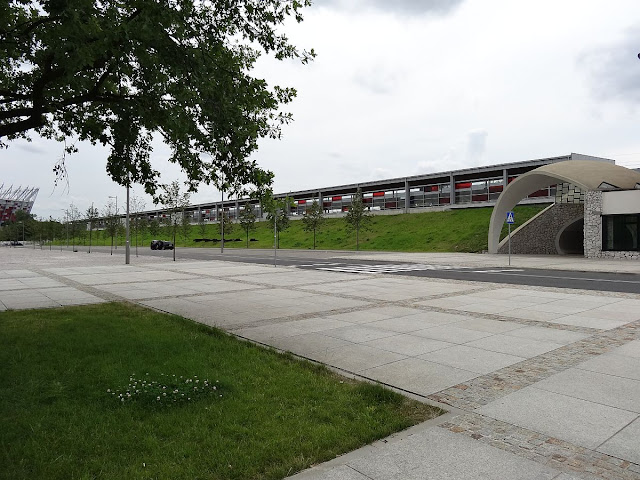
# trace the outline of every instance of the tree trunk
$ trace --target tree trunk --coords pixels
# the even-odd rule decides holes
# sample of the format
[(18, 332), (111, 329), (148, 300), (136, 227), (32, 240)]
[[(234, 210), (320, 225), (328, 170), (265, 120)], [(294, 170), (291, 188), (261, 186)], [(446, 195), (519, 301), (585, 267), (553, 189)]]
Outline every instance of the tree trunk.
[(359, 251), (359, 228), (356, 228), (356, 250)]

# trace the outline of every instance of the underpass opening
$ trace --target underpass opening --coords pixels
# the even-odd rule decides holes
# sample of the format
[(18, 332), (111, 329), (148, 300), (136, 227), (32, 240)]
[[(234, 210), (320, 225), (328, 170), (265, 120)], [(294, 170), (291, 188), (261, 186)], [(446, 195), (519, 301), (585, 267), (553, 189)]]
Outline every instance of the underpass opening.
[(559, 254), (569, 254), (584, 255), (584, 218), (579, 218), (570, 223), (559, 232), (556, 242), (556, 247)]

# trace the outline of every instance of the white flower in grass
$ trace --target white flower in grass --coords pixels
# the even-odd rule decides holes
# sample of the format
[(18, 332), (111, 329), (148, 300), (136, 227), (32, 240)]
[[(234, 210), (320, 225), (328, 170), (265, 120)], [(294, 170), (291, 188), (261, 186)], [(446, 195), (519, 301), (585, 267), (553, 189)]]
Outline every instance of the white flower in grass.
[(107, 393), (111, 393), (111, 390), (109, 389), (107, 389)]
[(164, 394), (162, 395), (166, 397), (166, 393), (162, 393)]
[(160, 396), (158, 396), (157, 399), (159, 402), (161, 400)]

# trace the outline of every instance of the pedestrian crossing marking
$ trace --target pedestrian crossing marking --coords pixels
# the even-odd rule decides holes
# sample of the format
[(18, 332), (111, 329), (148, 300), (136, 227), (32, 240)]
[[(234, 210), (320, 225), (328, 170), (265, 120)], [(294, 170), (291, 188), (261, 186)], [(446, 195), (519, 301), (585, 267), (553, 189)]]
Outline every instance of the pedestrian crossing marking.
[(415, 271), (442, 270), (458, 270), (472, 268), (468, 267), (443, 265), (415, 264), (411, 263), (412, 264), (380, 264), (376, 265), (348, 264), (338, 266), (324, 267), (316, 268), (319, 270), (345, 273), (366, 274), (372, 274), (395, 273)]

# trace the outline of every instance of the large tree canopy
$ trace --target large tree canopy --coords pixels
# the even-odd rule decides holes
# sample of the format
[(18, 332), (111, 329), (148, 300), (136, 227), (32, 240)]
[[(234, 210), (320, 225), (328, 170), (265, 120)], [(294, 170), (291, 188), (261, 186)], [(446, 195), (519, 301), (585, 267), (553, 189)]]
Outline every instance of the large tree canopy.
[(0, 3), (0, 146), (15, 138), (27, 138), (34, 132), (46, 138), (86, 140), (111, 147), (106, 169), (113, 179), (123, 185), (129, 181), (143, 184), (149, 193), (154, 193), (158, 185), (157, 173), (149, 161), (152, 136), (159, 135), (172, 150), (171, 161), (180, 164), (194, 188), (201, 182), (219, 184), (224, 177), (238, 184), (262, 184), (271, 180), (271, 175), (261, 170), (249, 157), (262, 137), (279, 137), (281, 126), (290, 120), (290, 115), (280, 111), (280, 106), (292, 100), (296, 91), (289, 88), (269, 87), (265, 81), (248, 75), (262, 51), (281, 59), (292, 58), (306, 63), (315, 53), (299, 50), (276, 30), (289, 16), (301, 22), (301, 9), (310, 4), (309, 0), (43, 0), (6, 0)]

